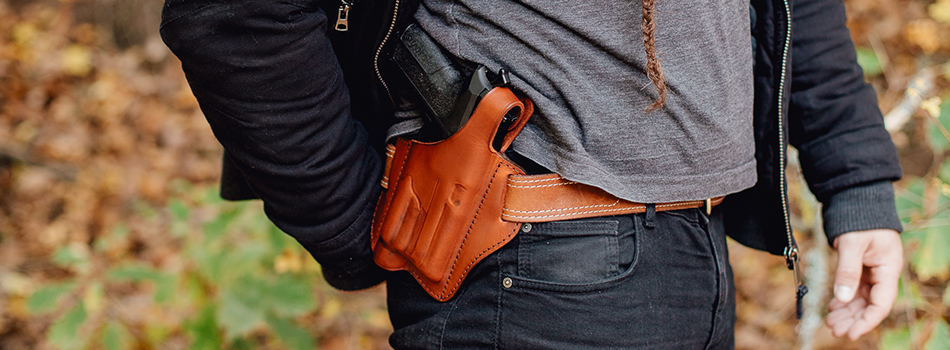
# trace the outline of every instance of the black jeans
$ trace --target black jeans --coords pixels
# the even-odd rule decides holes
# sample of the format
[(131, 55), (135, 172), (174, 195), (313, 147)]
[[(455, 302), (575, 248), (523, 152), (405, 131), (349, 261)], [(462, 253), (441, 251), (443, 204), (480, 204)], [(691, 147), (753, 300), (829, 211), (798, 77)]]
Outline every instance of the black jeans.
[(638, 348), (661, 349), (729, 349), (734, 347), (735, 301), (732, 270), (729, 264), (721, 218), (715, 210), (711, 217), (698, 209), (656, 213), (652, 219), (643, 214), (575, 220), (524, 225), (515, 240), (479, 264), (468, 277), (452, 301), (441, 303), (428, 296), (407, 272), (396, 273), (388, 282), (389, 311), (395, 330), (389, 341), (396, 349), (623, 349)]

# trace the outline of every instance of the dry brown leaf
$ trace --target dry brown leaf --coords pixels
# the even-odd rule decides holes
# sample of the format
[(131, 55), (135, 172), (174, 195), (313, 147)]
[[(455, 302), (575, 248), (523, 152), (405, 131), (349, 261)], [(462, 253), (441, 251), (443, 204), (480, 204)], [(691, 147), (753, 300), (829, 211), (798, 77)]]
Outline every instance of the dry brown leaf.
[(941, 26), (932, 20), (926, 19), (921, 19), (908, 23), (904, 30), (904, 37), (910, 42), (919, 46), (924, 53), (930, 54), (934, 53), (941, 48), (944, 37), (947, 33), (942, 30)]
[(938, 1), (928, 6), (928, 13), (934, 20), (949, 24), (950, 24), (950, 0), (938, 0)]
[(89, 47), (84, 45), (74, 44), (67, 46), (62, 52), (61, 57), (61, 62), (64, 72), (70, 75), (82, 77), (87, 75), (91, 72), (93, 67), (92, 62), (92, 53)]

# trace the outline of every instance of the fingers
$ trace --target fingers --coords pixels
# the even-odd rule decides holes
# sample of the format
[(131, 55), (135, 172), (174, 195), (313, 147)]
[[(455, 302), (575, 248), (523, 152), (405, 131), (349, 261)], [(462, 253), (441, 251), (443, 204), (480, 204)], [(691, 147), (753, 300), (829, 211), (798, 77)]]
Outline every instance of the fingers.
[(835, 336), (847, 335), (850, 339), (855, 340), (875, 327), (887, 317), (896, 298), (898, 280), (903, 264), (902, 249), (899, 236), (895, 230), (871, 230), (839, 236), (834, 242), (839, 254), (838, 263), (836, 267), (834, 290), (835, 298), (829, 304), (829, 312), (826, 321)]
[(833, 324), (828, 325), (832, 329), (832, 334), (836, 337), (840, 337), (848, 333), (848, 331), (852, 326), (855, 322), (855, 318), (847, 317), (849, 318), (844, 318)]
[(841, 303), (834, 299), (832, 303), (835, 308), (827, 316), (826, 323), (832, 331), (835, 336), (839, 337), (847, 334), (852, 327), (862, 316), (867, 303), (864, 298), (859, 297), (848, 303)]
[(894, 298), (886, 295), (887, 291), (877, 286), (871, 288), (870, 294), (865, 289), (849, 303), (842, 303), (836, 299), (832, 301), (829, 306), (830, 311), (826, 319), (826, 323), (836, 337), (847, 335), (851, 340), (855, 340), (873, 329), (889, 315)]
[(862, 271), (864, 266), (863, 261), (863, 257), (870, 241), (865, 235), (846, 234), (839, 237), (835, 240), (835, 245), (839, 255), (837, 263), (834, 281), (834, 293), (835, 299), (843, 303), (848, 303), (853, 299), (861, 280)]
[(829, 312), (834, 311), (840, 308), (846, 307), (846, 306), (850, 304), (846, 303), (842, 303), (836, 299), (832, 299), (829, 303)]
[(851, 326), (847, 333), (850, 340), (855, 340), (875, 327), (879, 324), (889, 315), (894, 301), (897, 295), (897, 281), (899, 277), (899, 269), (895, 272), (890, 264), (885, 264), (878, 268), (874, 268), (867, 271), (871, 276), (869, 280), (871, 284), (870, 289), (867, 293), (867, 300), (866, 307), (862, 307), (860, 314), (855, 314), (855, 321)]
[(856, 340), (861, 336), (868, 332), (878, 325), (890, 312), (890, 306), (885, 307), (878, 305), (870, 304), (863, 311), (854, 321), (846, 333), (851, 340)]

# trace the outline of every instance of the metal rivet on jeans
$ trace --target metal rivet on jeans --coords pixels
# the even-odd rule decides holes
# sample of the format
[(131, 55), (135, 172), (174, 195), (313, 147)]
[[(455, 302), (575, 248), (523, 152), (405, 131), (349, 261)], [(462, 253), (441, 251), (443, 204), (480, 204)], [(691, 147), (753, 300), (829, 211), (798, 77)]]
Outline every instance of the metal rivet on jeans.
[(505, 277), (502, 283), (505, 288), (510, 288), (513, 284), (513, 282), (511, 278), (509, 277)]
[(532, 229), (532, 225), (529, 223), (524, 223), (522, 226), (521, 230), (526, 233), (531, 231)]

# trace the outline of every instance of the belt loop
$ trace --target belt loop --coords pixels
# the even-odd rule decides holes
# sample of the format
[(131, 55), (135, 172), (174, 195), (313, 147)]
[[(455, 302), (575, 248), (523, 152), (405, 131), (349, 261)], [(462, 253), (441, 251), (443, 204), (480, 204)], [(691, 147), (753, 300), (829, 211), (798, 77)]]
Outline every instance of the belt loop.
[(654, 222), (654, 220), (656, 212), (656, 205), (654, 204), (646, 204), (646, 206), (644, 226), (648, 228), (653, 228), (655, 227)]

